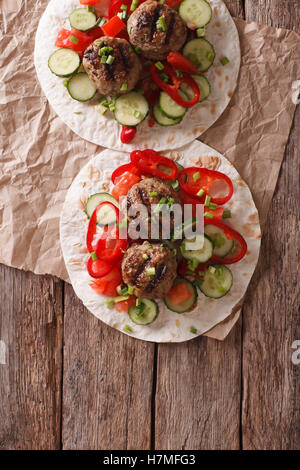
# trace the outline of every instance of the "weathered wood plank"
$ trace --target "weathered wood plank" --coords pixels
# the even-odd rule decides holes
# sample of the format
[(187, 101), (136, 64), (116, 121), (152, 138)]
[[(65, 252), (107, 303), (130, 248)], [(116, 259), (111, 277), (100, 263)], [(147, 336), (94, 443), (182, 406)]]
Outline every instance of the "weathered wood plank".
[(224, 2), (232, 15), (236, 17), (242, 18), (244, 17), (243, 0), (224, 0)]
[[(241, 367), (241, 320), (223, 343), (203, 337), (186, 343), (174, 345), (166, 344), (158, 346), (157, 369), (157, 382), (155, 402), (155, 449), (240, 449), (240, 429)], [(242, 16), (243, 9), (241, 1), (232, 0), (225, 2), (234, 16)]]
[[(243, 319), (244, 330), (243, 347), (243, 387), (244, 391), (242, 411), (243, 449), (300, 449), (299, 423), (300, 419), (300, 398), (296, 391), (300, 377), (300, 367), (292, 363), (292, 343), (300, 338), (299, 317), (299, 248), (300, 244), (299, 225), (300, 212), (299, 205), (300, 109), (298, 108), (274, 198), (271, 207), (262, 246), (260, 263), (245, 304)], [(300, 5), (298, 1), (264, 0), (245, 0), (247, 19), (293, 29), (300, 31)]]
[(104, 324), (87, 311), (76, 297), (71, 286), (65, 285), (64, 357), (63, 406), (63, 449), (149, 449), (151, 440), (151, 403), (153, 371), (154, 345), (131, 338)]
[(62, 341), (62, 282), (53, 278), (37, 276), (0, 265), (0, 289), (1, 293), (0, 316), (0, 339), (5, 345), (5, 364), (0, 364), (0, 449), (60, 449), (61, 389)]

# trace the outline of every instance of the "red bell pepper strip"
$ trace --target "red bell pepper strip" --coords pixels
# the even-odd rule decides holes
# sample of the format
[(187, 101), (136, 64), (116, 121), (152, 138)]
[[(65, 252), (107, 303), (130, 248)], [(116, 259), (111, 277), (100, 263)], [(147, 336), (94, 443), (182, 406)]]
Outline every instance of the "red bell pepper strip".
[(178, 52), (170, 52), (167, 57), (167, 62), (172, 65), (175, 69), (185, 72), (193, 74), (198, 74), (198, 71), (194, 63), (188, 59)]
[(117, 287), (122, 283), (121, 274), (121, 261), (116, 261), (112, 270), (108, 274), (99, 279), (94, 280), (89, 284), (96, 293), (103, 295), (114, 297), (118, 295), (117, 291)]
[(90, 257), (87, 263), (87, 269), (90, 276), (97, 279), (102, 277), (109, 273), (111, 270), (113, 266), (110, 262), (98, 259), (94, 259)]
[[(218, 205), (223, 205), (231, 199), (233, 192), (233, 185), (231, 179), (226, 175), (218, 171), (197, 167), (190, 167), (181, 171), (178, 176), (178, 179), (180, 187), (183, 191), (197, 200), (199, 204), (205, 202), (206, 196), (210, 196), (210, 202), (214, 203)], [(224, 183), (227, 189), (227, 193), (223, 196), (214, 196), (214, 190), (218, 195), (222, 189), (223, 190)]]
[(116, 181), (116, 183), (112, 191), (112, 195), (119, 201), (121, 196), (126, 196), (129, 190), (132, 186), (140, 181), (140, 176), (136, 174), (127, 171), (120, 175)]
[(164, 180), (174, 180), (177, 176), (178, 170), (176, 164), (171, 160), (158, 154), (155, 150), (147, 149), (142, 151), (134, 151), (130, 153), (131, 162), (135, 165), (145, 174), (149, 174)]
[[(161, 70), (158, 69), (155, 64), (151, 64), (150, 73), (152, 78), (154, 82), (158, 87), (164, 91), (178, 104), (184, 107), (188, 108), (193, 106), (199, 101), (200, 95), (200, 91), (198, 86), (194, 79), (191, 76), (184, 72), (182, 72), (182, 77), (178, 77), (175, 70), (168, 64), (164, 62), (163, 64), (164, 68)], [(194, 93), (194, 97), (190, 100), (186, 100), (180, 95), (178, 90), (182, 82), (190, 86)], [(172, 80), (172, 84), (166, 83), (160, 78), (160, 74), (163, 72)]]
[(80, 0), (80, 4), (85, 5), (95, 5), (100, 1), (98, 0)]
[(121, 258), (122, 258), (123, 254), (127, 247), (128, 243), (128, 239), (119, 239), (119, 230), (114, 226), (109, 226), (107, 230), (103, 232), (103, 233), (97, 243), (96, 248), (96, 252), (99, 259), (107, 261), (112, 262)]
[(124, 126), (123, 124), (120, 136), (120, 139), (122, 143), (127, 144), (131, 142), (135, 136), (137, 131), (136, 127), (132, 127)]
[(114, 171), (112, 174), (111, 181), (114, 183), (112, 184), (117, 184), (118, 180), (117, 182), (116, 179), (123, 175), (125, 172), (129, 172), (138, 176), (141, 176), (142, 172), (132, 163), (128, 163), (123, 165), (122, 165), (115, 170)]
[(112, 18), (102, 26), (101, 27), (104, 34), (111, 37), (115, 37), (116, 35), (120, 33), (123, 28), (126, 28), (126, 24), (117, 16), (115, 16)]
[(235, 250), (224, 257), (212, 256), (209, 261), (210, 263), (225, 264), (233, 264), (241, 260), (245, 255), (247, 251), (247, 244), (245, 240), (241, 234), (235, 230), (220, 221), (208, 219), (209, 218), (204, 218), (204, 225), (212, 225), (217, 227), (223, 230), (225, 234), (228, 239), (233, 239), (235, 246)]
[(109, 202), (101, 202), (96, 208), (93, 212), (91, 217), (89, 223), (86, 240), (87, 248), (90, 253), (91, 253), (95, 251), (94, 245), (93, 247), (94, 236), (96, 235), (97, 229), (97, 218), (99, 211), (104, 205), (108, 205), (110, 206), (115, 210), (116, 214), (117, 222), (119, 219), (119, 211), (116, 207), (116, 206)]

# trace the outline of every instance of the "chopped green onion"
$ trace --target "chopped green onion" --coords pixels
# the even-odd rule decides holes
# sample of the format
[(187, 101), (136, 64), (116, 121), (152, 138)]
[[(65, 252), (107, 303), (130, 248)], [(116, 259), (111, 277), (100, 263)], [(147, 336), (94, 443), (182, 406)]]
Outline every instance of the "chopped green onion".
[(103, 55), (101, 58), (100, 64), (101, 63), (102, 64), (106, 64), (107, 57)]
[(95, 251), (91, 253), (91, 257), (93, 261), (94, 261), (98, 259), (97, 253)]
[(162, 70), (164, 69), (164, 65), (159, 61), (158, 60), (155, 64), (155, 66), (158, 70)]
[(195, 183), (200, 177), (201, 176), (199, 171), (193, 174), (193, 179)]
[(131, 5), (130, 10), (132, 12), (137, 8), (139, 1), (140, 0), (133, 0)]
[(212, 214), (209, 212), (205, 212), (204, 215), (204, 217), (212, 219), (214, 217), (213, 214)]
[(147, 268), (146, 271), (147, 276), (154, 276), (155, 274), (155, 267), (149, 267), (151, 268)]
[(229, 210), (224, 210), (222, 217), (225, 218), (231, 218), (231, 211)]
[(227, 65), (230, 61), (229, 60), (227, 57), (223, 57), (220, 61), (223, 66)]
[(204, 276), (205, 275), (205, 271), (201, 271), (203, 270), (197, 272), (199, 273), (196, 273), (200, 276)]
[(107, 112), (108, 108), (105, 106), (101, 104), (99, 104), (95, 106), (96, 111), (100, 114), (103, 115)]
[(99, 24), (100, 27), (104, 25), (106, 23), (106, 19), (102, 18)]
[(221, 265), (217, 267), (216, 269), (216, 273), (219, 277), (220, 276), (223, 274), (223, 265), (222, 267)]
[(126, 4), (122, 4), (120, 8), (122, 9), (120, 10), (126, 11), (127, 9), (127, 5)]
[(129, 299), (129, 295), (121, 295), (123, 296), (116, 297), (114, 298), (114, 302), (117, 303), (125, 301)]
[(166, 247), (167, 245), (167, 244), (163, 242), (163, 243), (160, 244), (161, 247)]
[(196, 195), (200, 197), (202, 197), (205, 193), (206, 192), (202, 189), (200, 189)]
[(208, 206), (210, 202), (211, 198), (210, 196), (206, 195), (205, 201), (204, 204), (206, 206)]
[(64, 79), (63, 85), (66, 87), (68, 83), (68, 79), (66, 79), (65, 81)]
[(140, 119), (142, 115), (142, 113), (140, 111), (136, 110), (135, 110), (133, 114), (134, 114), (134, 118), (135, 117), (138, 119)]
[(137, 54), (141, 54), (142, 51), (141, 48), (138, 46), (135, 47), (135, 51)]
[(136, 301), (136, 306), (142, 305), (140, 304), (142, 303), (140, 298), (137, 298)]
[(102, 106), (108, 107), (109, 104), (106, 98), (104, 97), (99, 100), (99, 104), (104, 105)]
[(214, 60), (215, 54), (212, 52), (208, 53), (207, 56), (208, 60), (212, 62)]
[(212, 210), (216, 210), (218, 206), (217, 204), (213, 203), (210, 202), (209, 204), (209, 208)]
[(183, 76), (183, 75), (182, 71), (178, 70), (176, 70), (176, 74), (178, 78), (182, 78)]
[(196, 32), (198, 38), (206, 36), (205, 35), (205, 28), (198, 28)]
[[(99, 47), (101, 48), (103, 44), (103, 41), (96, 41), (95, 44)], [(98, 53), (100, 56), (99, 52)]]
[(72, 35), (71, 34), (70, 39), (74, 44), (78, 44), (79, 40), (76, 36)]
[(113, 308), (115, 304), (115, 301), (111, 299), (106, 301), (105, 300), (105, 305), (109, 308)]
[(175, 181), (171, 182), (171, 187), (176, 191), (180, 190), (179, 189), (179, 183), (177, 179)]
[(106, 64), (110, 65), (114, 62), (115, 58), (111, 55), (109, 55), (106, 61)]
[(132, 328), (127, 324), (123, 327), (123, 331), (127, 333), (131, 333), (132, 332)]
[(221, 294), (225, 294), (226, 293), (226, 289), (222, 286), (219, 286), (218, 288), (218, 292)]
[(167, 198), (166, 197), (162, 197), (159, 202), (160, 205), (161, 203), (161, 205), (167, 202)]
[(152, 191), (149, 193), (151, 197), (155, 197), (159, 195), (158, 194), (157, 191)]
[(156, 29), (161, 30), (164, 32), (167, 30), (166, 24), (165, 20), (163, 16), (160, 16), (157, 21), (156, 24)]
[(121, 20), (125, 20), (127, 15), (126, 12), (127, 11), (124, 11), (117, 13), (117, 15)]
[(132, 286), (128, 285), (128, 294), (132, 295), (134, 291), (134, 288)]
[(161, 80), (165, 83), (168, 83), (169, 79), (168, 75), (167, 74), (163, 72), (163, 73), (160, 74), (160, 76)]
[(126, 91), (128, 87), (127, 83), (123, 83), (120, 89), (122, 91)]
[(164, 4), (165, 2), (165, 0), (159, 0), (160, 5), (161, 4)]
[(148, 246), (148, 249), (152, 249), (152, 245), (150, 243)]
[(127, 286), (124, 286), (120, 285), (117, 287), (117, 291), (119, 295), (124, 296), (128, 294), (128, 290)]
[(88, 5), (87, 8), (88, 12), (90, 12), (94, 13), (95, 11), (95, 9), (93, 5)]
[(173, 256), (176, 256), (177, 254), (177, 250), (175, 247), (172, 252)]
[(214, 274), (216, 270), (216, 268), (212, 266), (208, 266), (210, 267), (208, 269), (211, 274)]
[(141, 316), (143, 316), (144, 311), (145, 307), (145, 304), (141, 302), (140, 304), (136, 306), (136, 312), (135, 312), (138, 317)]
[(99, 56), (107, 55), (105, 54), (113, 51), (113, 48), (108, 46), (103, 46), (105, 47), (101, 47), (98, 52)]
[(148, 260), (149, 258), (148, 254), (145, 253), (142, 255), (143, 259)]
[(197, 329), (193, 327), (192, 328), (191, 326), (190, 331), (192, 334), (197, 334)]

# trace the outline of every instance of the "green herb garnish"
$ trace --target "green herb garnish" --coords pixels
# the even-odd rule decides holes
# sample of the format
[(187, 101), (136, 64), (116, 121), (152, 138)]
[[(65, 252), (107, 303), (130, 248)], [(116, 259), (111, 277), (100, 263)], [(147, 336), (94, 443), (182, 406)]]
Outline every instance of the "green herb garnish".
[(223, 66), (227, 65), (230, 61), (229, 60), (227, 57), (223, 57), (220, 61)]
[(151, 268), (147, 268), (146, 271), (147, 276), (154, 276), (155, 274), (155, 267), (149, 267)]
[(91, 253), (91, 257), (93, 261), (94, 261), (98, 259), (97, 253), (95, 251)]

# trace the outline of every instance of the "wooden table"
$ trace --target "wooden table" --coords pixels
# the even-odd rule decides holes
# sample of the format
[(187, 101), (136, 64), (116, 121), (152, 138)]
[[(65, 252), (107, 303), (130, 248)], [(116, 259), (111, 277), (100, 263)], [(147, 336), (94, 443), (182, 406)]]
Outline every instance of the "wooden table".
[[(241, 319), (223, 343), (202, 337), (184, 344), (149, 344), (123, 335), (99, 321), (83, 308), (70, 286), (55, 278), (39, 276), (0, 266), (1, 305), (0, 338), (6, 345), (6, 365), (0, 364), (0, 448), (9, 449), (299, 449), (300, 394), (299, 387), (300, 366), (292, 363), (293, 342), (300, 339), (298, 308), (299, 282), (297, 263), (299, 259), (299, 199), (300, 111), (298, 107), (262, 244), (260, 262), (250, 286)], [(226, 0), (227, 5), (234, 16), (300, 31), (300, 0)]]

